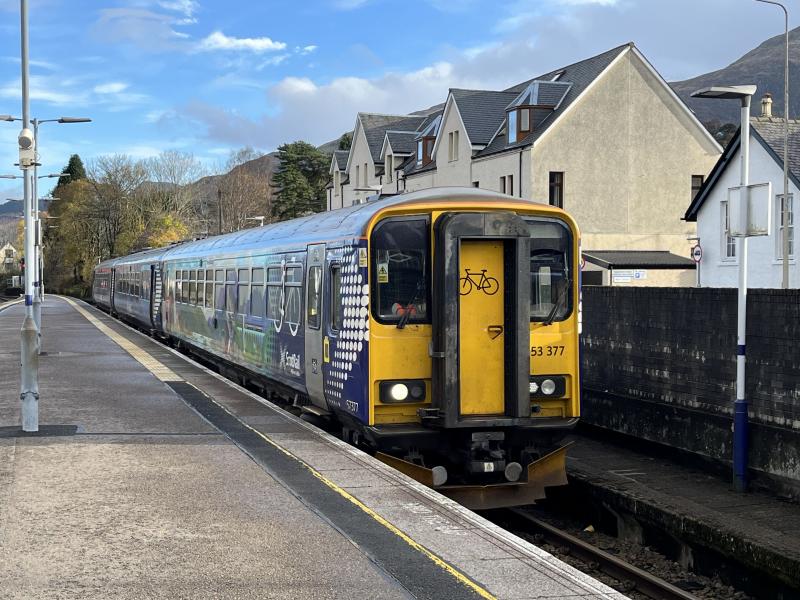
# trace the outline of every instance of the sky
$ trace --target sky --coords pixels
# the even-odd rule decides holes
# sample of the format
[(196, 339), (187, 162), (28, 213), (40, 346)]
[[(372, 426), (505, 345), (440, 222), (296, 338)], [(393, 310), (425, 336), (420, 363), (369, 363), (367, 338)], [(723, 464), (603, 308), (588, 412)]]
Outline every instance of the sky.
[[(776, 7), (749, 0), (411, 0), (281, 0), (30, 0), (31, 116), (43, 119), (71, 116), (93, 118), (92, 124), (42, 124), (39, 137), (40, 173), (59, 172), (73, 152), (88, 162), (100, 155), (120, 153), (143, 159), (171, 149), (191, 153), (212, 171), (220, 168), (232, 150), (246, 146), (270, 152), (282, 143), (302, 139), (319, 145), (352, 128), (357, 112), (406, 113), (445, 101), (449, 87), (500, 89), (632, 40), (667, 80), (680, 80), (726, 66), (752, 47), (783, 30), (783, 16)], [(0, 0), (0, 114), (20, 115), (19, 0)], [(19, 123), (0, 122), (0, 174), (20, 172), (16, 169)], [(0, 200), (21, 196), (21, 187), (12, 181), (0, 186)], [(792, 28), (800, 21), (800, 9), (789, 19)]]

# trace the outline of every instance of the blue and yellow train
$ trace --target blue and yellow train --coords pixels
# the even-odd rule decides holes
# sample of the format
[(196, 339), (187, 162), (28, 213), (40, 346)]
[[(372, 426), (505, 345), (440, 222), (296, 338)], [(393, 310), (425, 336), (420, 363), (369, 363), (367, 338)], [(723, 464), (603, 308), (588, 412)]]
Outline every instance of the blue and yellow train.
[(526, 504), (543, 497), (545, 486), (565, 484), (563, 436), (576, 424), (579, 414), (578, 347), (579, 309), (579, 234), (575, 222), (561, 209), (472, 188), (439, 188), (378, 199), (343, 209), (108, 260), (95, 267), (92, 297), (98, 306), (217, 365), (221, 371), (341, 427), (344, 437), (404, 472), (475, 508)]

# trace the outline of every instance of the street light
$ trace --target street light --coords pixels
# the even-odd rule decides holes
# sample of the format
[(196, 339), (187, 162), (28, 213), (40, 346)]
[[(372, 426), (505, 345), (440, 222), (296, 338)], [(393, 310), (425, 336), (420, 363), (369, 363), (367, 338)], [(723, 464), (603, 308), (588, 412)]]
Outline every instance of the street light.
[(789, 126), (789, 42), (788, 11), (782, 3), (772, 0), (755, 0), (760, 2), (778, 6), (783, 10), (785, 18), (785, 46), (784, 79), (784, 136), (783, 159), (783, 196), (781, 212), (781, 219), (783, 228), (782, 237), (782, 289), (788, 289), (789, 285), (789, 230), (788, 215), (789, 211), (788, 172), (788, 148)]
[[(740, 492), (746, 491), (747, 481), (748, 406), (745, 393), (746, 323), (747, 269), (747, 237), (740, 237), (738, 247), (740, 252), (738, 274), (737, 327), (737, 361), (736, 398), (734, 406), (733, 475), (735, 489)], [(710, 87), (692, 93), (691, 97), (727, 100), (738, 99), (741, 107), (740, 145), (741, 151), (740, 184), (744, 189), (749, 183), (749, 158), (750, 112), (751, 99), (758, 88), (754, 85), (740, 85), (742, 86)]]

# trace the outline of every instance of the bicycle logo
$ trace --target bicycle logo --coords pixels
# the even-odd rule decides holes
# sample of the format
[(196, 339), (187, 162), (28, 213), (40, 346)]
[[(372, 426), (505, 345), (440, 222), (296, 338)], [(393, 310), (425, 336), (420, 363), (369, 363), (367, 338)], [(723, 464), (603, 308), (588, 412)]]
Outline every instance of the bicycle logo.
[(497, 279), (493, 277), (487, 277), (486, 273), (488, 269), (483, 269), (479, 272), (470, 270), (465, 268), (465, 276), (460, 279), (460, 295), (468, 295), (475, 289), (482, 291), (487, 295), (493, 295), (497, 293), (499, 289), (499, 283)]

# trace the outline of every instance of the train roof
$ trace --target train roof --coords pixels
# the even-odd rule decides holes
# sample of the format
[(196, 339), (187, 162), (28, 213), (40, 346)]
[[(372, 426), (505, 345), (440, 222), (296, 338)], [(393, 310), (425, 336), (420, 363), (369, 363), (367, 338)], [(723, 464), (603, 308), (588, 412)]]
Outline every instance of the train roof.
[(441, 187), (389, 196), (365, 203), (315, 214), (309, 216), (184, 243), (105, 261), (99, 266), (113, 266), (153, 260), (187, 258), (215, 253), (226, 253), (243, 250), (253, 250), (264, 246), (266, 241), (271, 247), (296, 247), (337, 239), (350, 239), (364, 236), (369, 222), (379, 212), (387, 208), (456, 199), (482, 203), (533, 202), (495, 192), (469, 187)]

